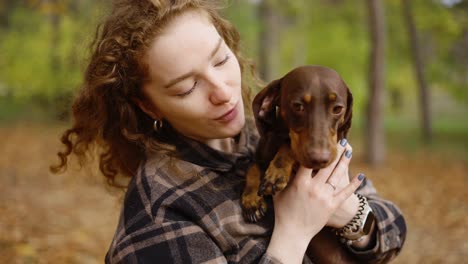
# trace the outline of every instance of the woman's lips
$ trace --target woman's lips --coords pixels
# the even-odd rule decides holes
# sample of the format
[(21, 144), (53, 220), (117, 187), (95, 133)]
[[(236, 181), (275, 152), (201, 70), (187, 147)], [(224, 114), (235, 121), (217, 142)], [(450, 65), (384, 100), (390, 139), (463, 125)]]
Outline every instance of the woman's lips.
[(215, 119), (217, 121), (225, 122), (229, 122), (233, 120), (237, 115), (237, 103), (233, 108), (221, 116)]

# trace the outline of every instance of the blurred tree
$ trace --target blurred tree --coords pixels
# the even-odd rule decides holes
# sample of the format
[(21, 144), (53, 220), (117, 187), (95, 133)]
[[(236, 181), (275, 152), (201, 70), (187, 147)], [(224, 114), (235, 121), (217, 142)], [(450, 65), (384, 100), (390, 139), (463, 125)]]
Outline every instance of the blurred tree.
[(60, 34), (61, 12), (58, 0), (42, 0), (42, 3), (47, 11), (46, 12), (49, 22), (51, 26), (50, 41), (50, 50), (49, 48), (50, 55), (50, 59), (51, 63), (50, 64), (52, 72), (58, 72), (60, 69), (60, 59), (58, 51), (58, 47), (60, 46)]
[(456, 5), (452, 7), (452, 19), (455, 21), (459, 28), (457, 36), (450, 47), (448, 53), (449, 58), (453, 58), (449, 65), (445, 64), (447, 66), (451, 66), (452, 74), (446, 76), (449, 81), (454, 84), (451, 88), (455, 98), (465, 103), (468, 103), (468, 47), (468, 1), (456, 1)]
[(420, 99), (420, 109), (423, 140), (426, 143), (430, 143), (432, 140), (432, 131), (430, 111), (430, 101), (429, 88), (426, 82), (424, 75), (424, 67), (423, 62), (421, 56), (421, 52), (419, 44), (418, 35), (413, 16), (413, 9), (412, 5), (411, 0), (402, 0), (402, 8), (404, 19), (406, 23), (411, 50), (413, 62), (414, 69), (418, 83), (419, 87)]
[(1, 94), (8, 94), (12, 105), (21, 105), (25, 108), (24, 112), (31, 112), (31, 108), (40, 110), (50, 118), (63, 120), (67, 119), (73, 94), (81, 82), (83, 67), (83, 62), (87, 53), (87, 46), (91, 41), (97, 18), (101, 11), (102, 4), (97, 1), (86, 0), (76, 1), (66, 0), (62, 1), (54, 0), (27, 0), (16, 3), (8, 10), (8, 28), (0, 28), (2, 41), (0, 41), (0, 99), (2, 103), (8, 99)]
[(308, 13), (311, 5), (309, 1), (292, 1), (288, 2), (277, 0), (261, 0), (257, 2), (257, 7), (258, 21), (260, 28), (258, 42), (259, 73), (261, 78), (269, 82), (270, 81), (277, 78), (293, 68), (307, 63), (307, 37), (308, 33), (307, 26), (310, 17)]
[(276, 77), (275, 74), (274, 63), (278, 48), (278, 35), (279, 33), (278, 16), (273, 4), (273, 0), (262, 0), (258, 6), (258, 15), (260, 23), (260, 27), (259, 46), (258, 50), (259, 52), (259, 73), (261, 78), (267, 82), (271, 81)]
[(280, 23), (279, 43), (283, 47), (278, 50), (281, 54), (278, 70), (280, 74), (301, 65), (307, 64), (308, 49), (307, 40), (310, 33), (309, 29), (310, 9), (313, 8), (315, 3), (311, 1), (275, 1), (275, 10), (277, 10)]
[(12, 0), (4, 0), (0, 1), (0, 27), (4, 28), (8, 28), (9, 26), (9, 14), (14, 8), (18, 1)]
[(367, 5), (369, 16), (369, 21), (371, 45), (371, 49), (369, 65), (369, 94), (367, 110), (367, 124), (366, 122), (367, 138), (366, 142), (367, 146), (367, 160), (372, 165), (379, 165), (384, 159), (385, 151), (382, 106), (383, 102), (384, 76), (385, 68), (385, 25), (384, 6), (382, 0), (368, 0)]
[[(69, 103), (63, 98), (70, 98), (80, 84), (88, 52), (87, 48), (102, 14), (109, 11), (110, 1), (94, 0), (0, 0), (0, 105), (7, 101), (15, 100), (24, 105), (24, 111), (30, 113), (26, 107), (37, 104), (47, 109), (45, 114), (52, 116), (49, 111), (69, 108)], [(222, 13), (237, 26), (241, 35), (242, 50), (256, 62), (260, 62), (258, 69), (263, 71), (262, 61), (268, 61), (270, 77), (263, 76), (266, 82), (279, 77), (294, 67), (304, 64), (318, 64), (333, 68), (339, 72), (353, 92), (356, 128), (367, 112), (366, 99), (371, 96), (366, 84), (369, 71), (367, 57), (371, 44), (368, 38), (368, 9), (359, 8), (360, 0), (324, 0), (292, 1), (268, 0), (276, 21), (270, 21), (271, 29), (259, 34), (263, 23), (259, 16), (260, 8), (265, 2), (258, 0), (237, 0), (228, 2), (228, 7)], [(468, 1), (460, 1), (445, 5), (439, 0), (411, 0), (414, 21), (418, 34), (421, 55), (428, 87), (444, 94), (449, 93), (456, 100), (467, 103), (468, 99), (468, 29)], [(411, 62), (411, 51), (402, 15), (402, 1), (382, 1), (385, 5), (387, 38), (385, 58), (385, 85), (389, 91), (389, 98), (400, 111), (385, 112), (410, 122), (417, 117), (417, 105), (413, 103), (419, 98), (418, 88)], [(260, 36), (271, 32), (270, 40), (260, 44)], [(59, 23), (51, 23), (51, 9), (59, 18)], [(45, 3), (56, 2), (55, 8)], [(382, 99), (382, 108), (387, 102)], [(434, 125), (437, 115), (434, 111)]]
[[(454, 99), (460, 102), (468, 103), (467, 75), (468, 67), (468, 61), (467, 57), (463, 55), (466, 47), (461, 51), (458, 47), (463, 44), (464, 32), (468, 27), (468, 1), (455, 1), (443, 0), (436, 1), (414, 0), (411, 3), (415, 27), (417, 31), (421, 56), (421, 60), (424, 66), (427, 82), (431, 90), (438, 89), (446, 93), (452, 94)], [(408, 58), (411, 58), (411, 48), (408, 44)]]

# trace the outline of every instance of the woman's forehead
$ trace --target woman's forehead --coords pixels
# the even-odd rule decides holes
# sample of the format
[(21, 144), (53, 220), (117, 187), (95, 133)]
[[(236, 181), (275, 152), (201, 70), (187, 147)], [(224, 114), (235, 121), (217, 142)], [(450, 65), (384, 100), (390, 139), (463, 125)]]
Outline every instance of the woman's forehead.
[(210, 54), (219, 42), (220, 36), (215, 28), (207, 16), (195, 11), (191, 11), (185, 13), (174, 19), (162, 33), (156, 37), (149, 48), (147, 56), (151, 77), (159, 81), (167, 81), (166, 79), (191, 71), (201, 63), (208, 61)]

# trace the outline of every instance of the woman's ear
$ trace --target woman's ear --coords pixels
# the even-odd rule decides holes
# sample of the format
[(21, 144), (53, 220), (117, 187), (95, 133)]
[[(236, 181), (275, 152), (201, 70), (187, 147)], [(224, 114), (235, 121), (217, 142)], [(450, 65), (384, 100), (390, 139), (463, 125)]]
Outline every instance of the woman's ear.
[(145, 99), (135, 97), (131, 98), (131, 99), (140, 109), (154, 120), (160, 120), (163, 118), (162, 117), (158, 109), (152, 104), (147, 100)]

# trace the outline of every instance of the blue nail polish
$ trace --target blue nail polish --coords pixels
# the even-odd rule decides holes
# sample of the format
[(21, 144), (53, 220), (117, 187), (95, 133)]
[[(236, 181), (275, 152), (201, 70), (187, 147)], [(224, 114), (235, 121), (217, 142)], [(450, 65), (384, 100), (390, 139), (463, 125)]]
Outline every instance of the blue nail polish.
[(345, 146), (347, 144), (347, 140), (344, 138), (340, 140), (340, 144), (341, 146)]
[(345, 153), (345, 155), (348, 159), (349, 158), (352, 156), (352, 151), (351, 150), (347, 150)]
[(358, 178), (361, 182), (364, 178), (365, 177), (364, 174), (360, 173), (358, 177)]

